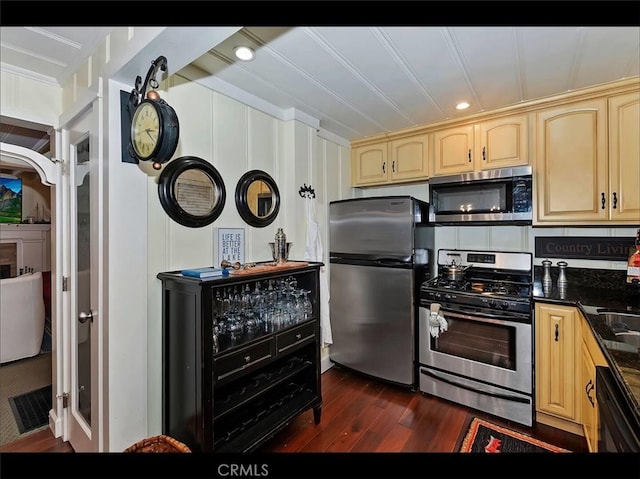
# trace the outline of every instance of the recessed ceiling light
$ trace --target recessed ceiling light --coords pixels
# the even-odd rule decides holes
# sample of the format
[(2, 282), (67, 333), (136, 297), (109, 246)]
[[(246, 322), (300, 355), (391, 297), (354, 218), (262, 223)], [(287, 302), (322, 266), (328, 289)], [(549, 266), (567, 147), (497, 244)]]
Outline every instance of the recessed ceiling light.
[(244, 46), (239, 46), (234, 49), (234, 52), (237, 58), (243, 61), (250, 61), (254, 59), (255, 57), (255, 52), (252, 48)]
[(459, 110), (463, 110), (469, 107), (470, 105), (469, 103), (465, 102), (461, 102), (456, 105), (456, 109)]

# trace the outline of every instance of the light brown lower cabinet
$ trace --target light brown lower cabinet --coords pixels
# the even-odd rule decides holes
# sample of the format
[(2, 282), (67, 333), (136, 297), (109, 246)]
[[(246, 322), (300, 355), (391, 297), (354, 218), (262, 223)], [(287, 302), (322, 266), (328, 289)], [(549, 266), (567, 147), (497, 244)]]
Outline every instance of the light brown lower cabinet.
[(572, 306), (538, 303), (535, 306), (535, 352), (536, 390), (536, 421), (575, 434), (585, 436), (589, 451), (597, 452), (598, 434), (598, 407), (596, 399), (595, 366), (607, 366), (607, 362), (588, 324), (578, 309)]
[(599, 421), (598, 406), (596, 398), (596, 366), (607, 366), (607, 362), (588, 325), (584, 319), (581, 320), (582, 332), (582, 343), (581, 347), (582, 355), (581, 373), (582, 381), (581, 385), (582, 389), (580, 393), (582, 409), (582, 421), (583, 429), (589, 451), (593, 452), (597, 452), (598, 448), (598, 441)]
[(537, 303), (535, 307), (535, 362), (536, 384), (536, 421), (576, 434), (582, 434), (579, 395), (580, 349), (576, 350), (576, 345), (581, 344), (581, 330), (579, 322), (579, 313), (575, 307), (551, 304)]

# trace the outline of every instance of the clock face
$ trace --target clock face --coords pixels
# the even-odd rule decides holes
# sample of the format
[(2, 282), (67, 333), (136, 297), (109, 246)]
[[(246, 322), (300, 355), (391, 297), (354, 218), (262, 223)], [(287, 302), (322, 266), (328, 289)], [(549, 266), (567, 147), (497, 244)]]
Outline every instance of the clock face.
[(150, 159), (154, 153), (158, 144), (160, 133), (160, 119), (158, 110), (151, 101), (143, 101), (135, 111), (132, 122), (131, 135), (132, 143), (136, 156), (142, 159)]

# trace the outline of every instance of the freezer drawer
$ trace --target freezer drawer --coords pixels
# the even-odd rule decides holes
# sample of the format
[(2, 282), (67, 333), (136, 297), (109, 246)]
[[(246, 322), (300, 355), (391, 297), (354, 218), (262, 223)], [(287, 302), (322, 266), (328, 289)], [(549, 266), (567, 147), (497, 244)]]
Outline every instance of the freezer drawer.
[(416, 380), (414, 335), (416, 319), (414, 301), (414, 270), (408, 269), (379, 267), (331, 263), (330, 276), (330, 318), (332, 330), (333, 342), (330, 348), (330, 359), (334, 362), (363, 373), (388, 381), (411, 387), (415, 386)]
[(415, 220), (417, 204), (423, 204), (410, 197), (381, 197), (375, 198), (344, 200), (330, 203), (330, 221), (329, 236), (330, 250), (337, 255), (358, 255), (387, 257), (391, 256), (408, 258), (412, 257), (414, 246)]

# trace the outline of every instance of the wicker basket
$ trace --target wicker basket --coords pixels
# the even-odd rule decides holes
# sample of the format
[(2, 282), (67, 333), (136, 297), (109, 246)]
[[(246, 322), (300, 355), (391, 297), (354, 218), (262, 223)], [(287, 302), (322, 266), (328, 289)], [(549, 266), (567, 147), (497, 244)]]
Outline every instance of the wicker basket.
[(156, 436), (144, 439), (129, 447), (124, 450), (125, 453), (189, 453), (192, 451), (185, 444), (175, 439), (165, 435)]

